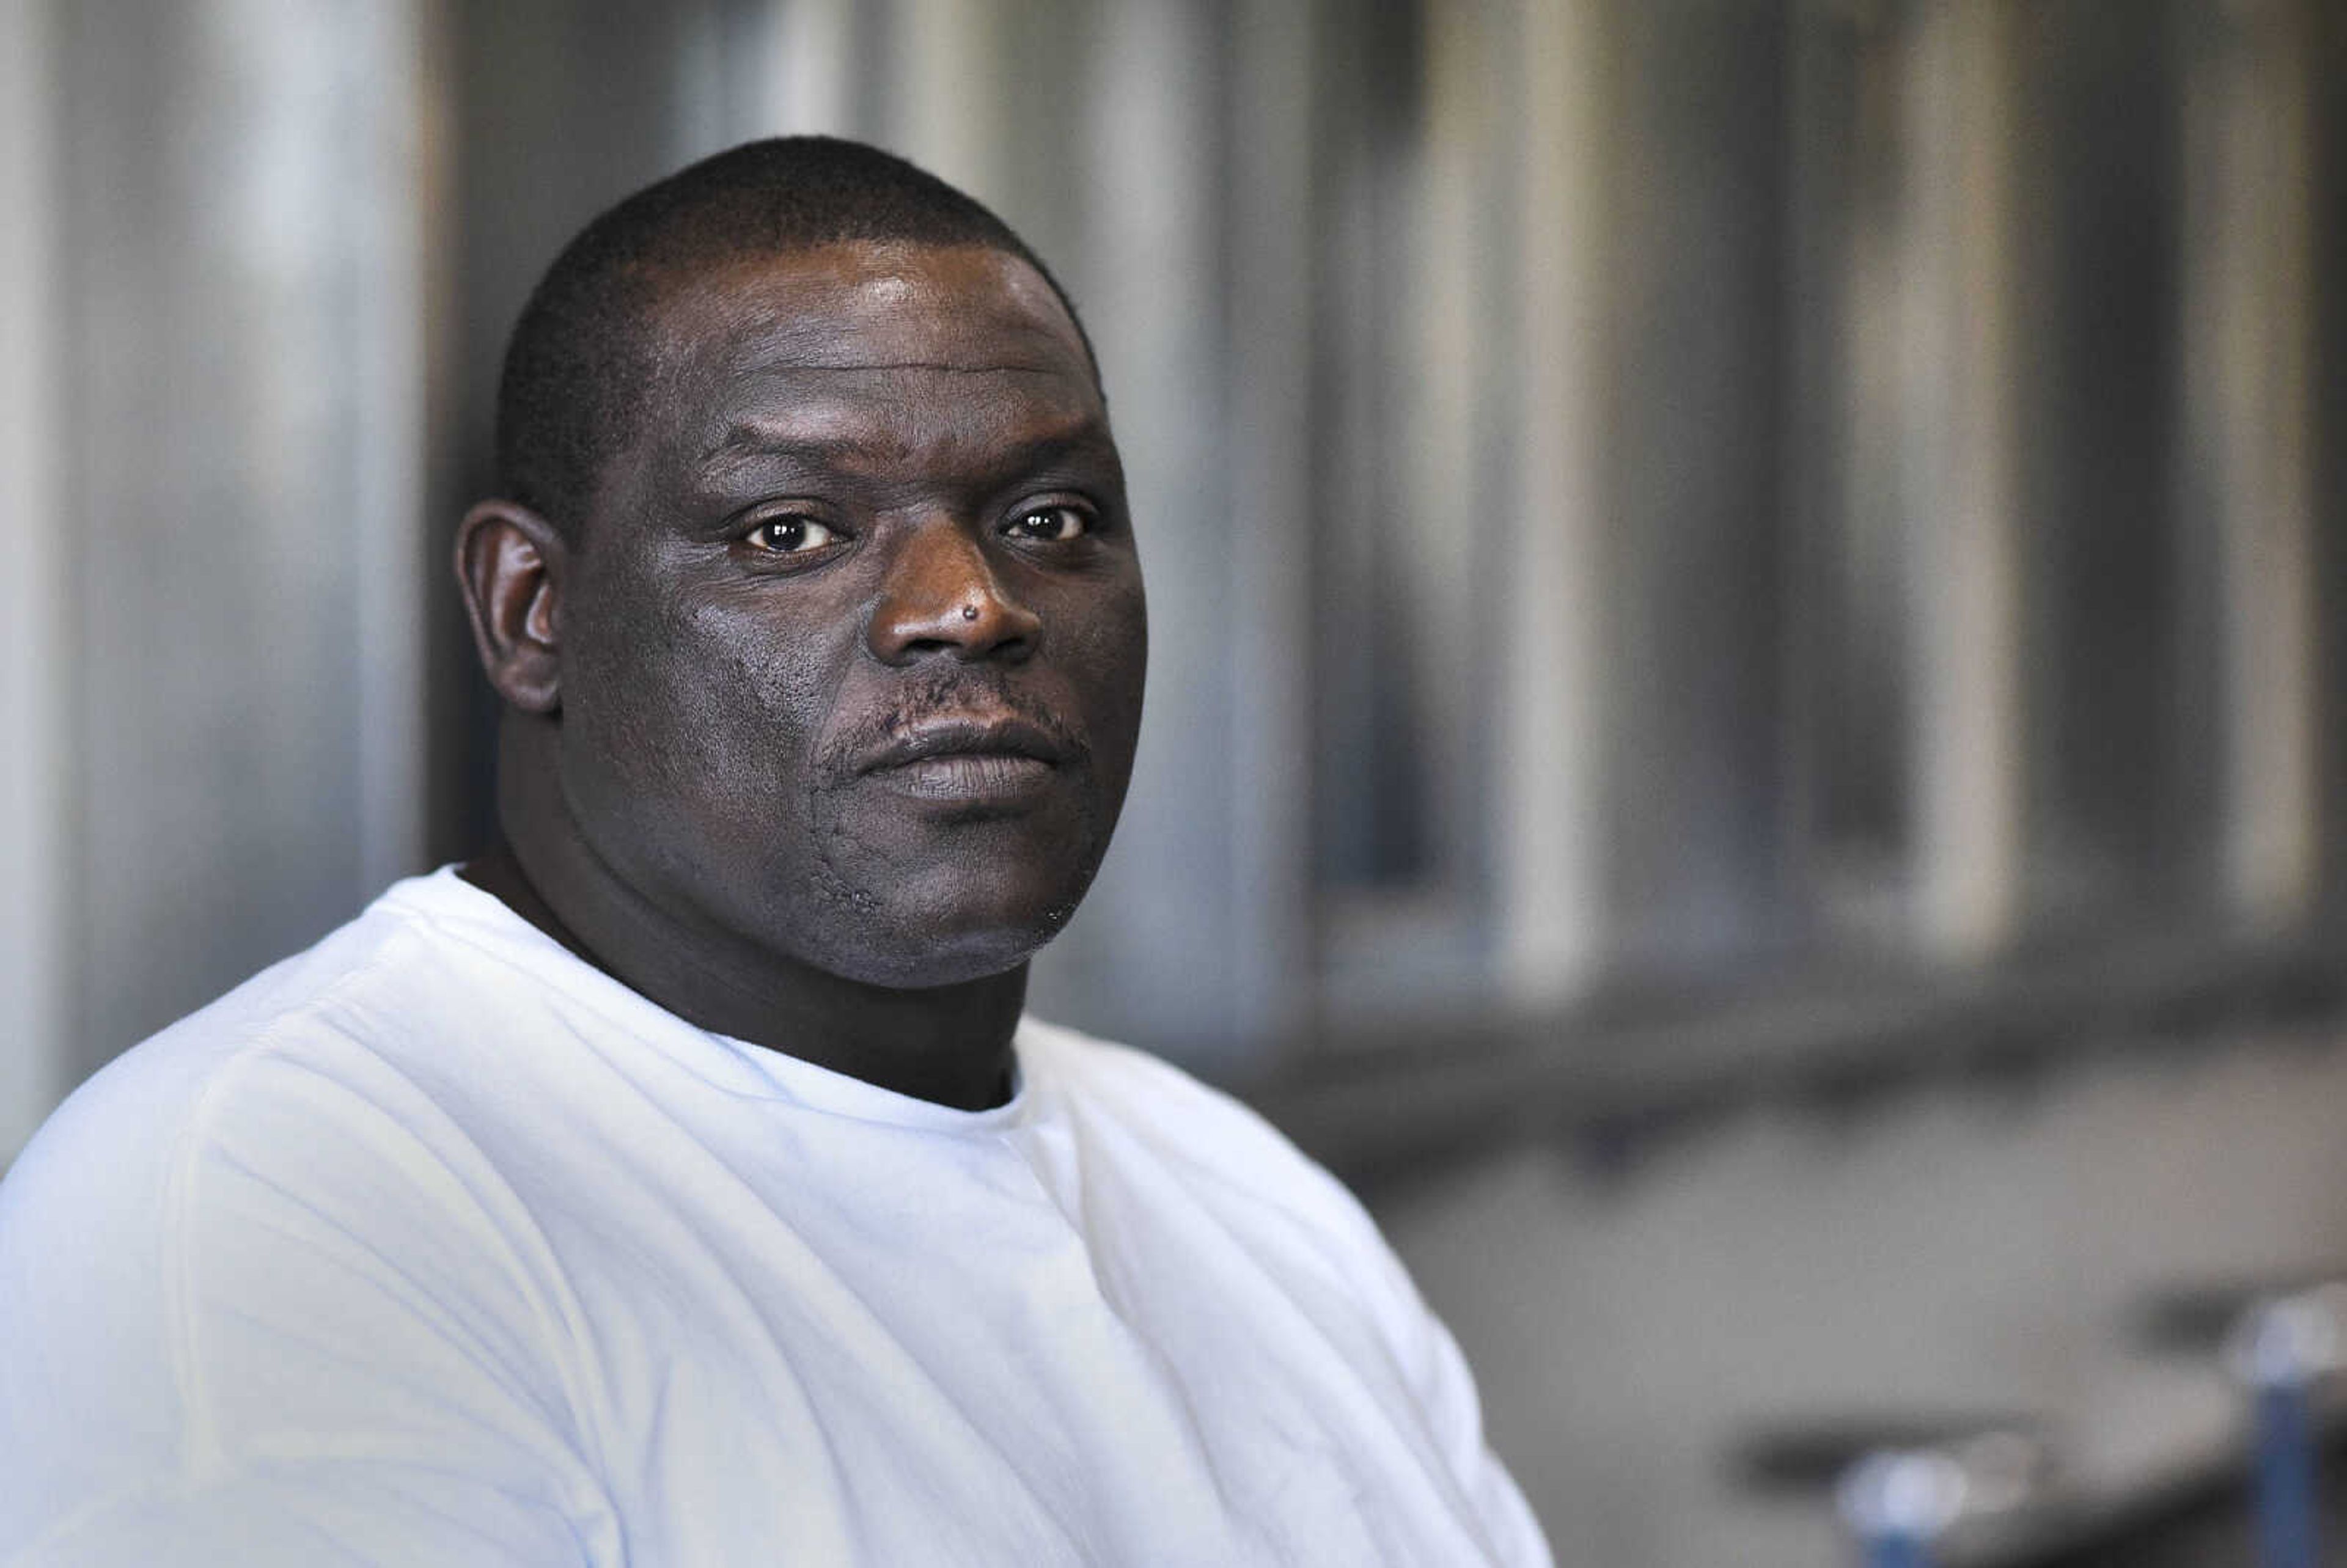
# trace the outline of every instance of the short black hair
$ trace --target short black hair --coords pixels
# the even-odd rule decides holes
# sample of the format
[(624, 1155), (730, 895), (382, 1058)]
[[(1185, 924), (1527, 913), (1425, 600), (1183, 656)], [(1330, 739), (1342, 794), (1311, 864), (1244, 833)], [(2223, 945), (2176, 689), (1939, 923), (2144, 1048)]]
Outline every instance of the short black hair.
[(561, 251), (528, 300), (507, 347), (496, 409), (496, 459), (500, 494), (540, 514), (567, 537), (577, 538), (608, 457), (630, 439), (637, 406), (654, 370), (645, 331), (651, 309), (675, 283), (741, 259), (843, 242), (868, 241), (995, 248), (1037, 270), (1070, 314), (1096, 382), (1098, 361), (1072, 302), (1052, 273), (1008, 225), (970, 197), (902, 159), (866, 144), (830, 137), (797, 136), (753, 141), (710, 157), (630, 196), (592, 220)]

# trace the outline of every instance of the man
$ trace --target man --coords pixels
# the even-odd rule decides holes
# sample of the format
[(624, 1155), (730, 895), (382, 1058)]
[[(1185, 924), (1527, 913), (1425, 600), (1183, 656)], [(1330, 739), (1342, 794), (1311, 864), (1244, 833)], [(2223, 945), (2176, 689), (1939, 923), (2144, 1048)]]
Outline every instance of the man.
[(1142, 581), (1097, 370), (1071, 308), (1039, 261), (990, 213), (905, 163), (846, 142), (799, 138), (738, 148), (649, 189), (595, 221), (554, 264), (516, 328), (499, 399), (501, 494), (465, 518), (456, 561), (487, 673), (503, 700), (499, 851), (394, 888), (357, 920), (125, 1056), (61, 1110), (0, 1191), (0, 1560), (11, 1563), (1172, 1564), (1543, 1563), (1547, 1553), (1517, 1492), (1484, 1448), (1466, 1368), (1355, 1203), (1245, 1111), (1151, 1060), (1020, 1018), (1027, 958), (1066, 922), (1101, 859), (1125, 786), (1139, 721), (1144, 648)]

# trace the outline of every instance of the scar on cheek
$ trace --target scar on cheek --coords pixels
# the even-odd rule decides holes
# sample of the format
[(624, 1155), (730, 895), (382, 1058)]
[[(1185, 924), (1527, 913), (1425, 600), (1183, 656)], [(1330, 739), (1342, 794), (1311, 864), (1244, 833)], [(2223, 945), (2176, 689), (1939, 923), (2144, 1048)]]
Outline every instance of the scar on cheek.
[(835, 907), (844, 907), (860, 915), (872, 915), (877, 912), (877, 899), (871, 890), (851, 885), (837, 870), (832, 860), (832, 852), (827, 845), (817, 850), (811, 881), (815, 894), (823, 901)]

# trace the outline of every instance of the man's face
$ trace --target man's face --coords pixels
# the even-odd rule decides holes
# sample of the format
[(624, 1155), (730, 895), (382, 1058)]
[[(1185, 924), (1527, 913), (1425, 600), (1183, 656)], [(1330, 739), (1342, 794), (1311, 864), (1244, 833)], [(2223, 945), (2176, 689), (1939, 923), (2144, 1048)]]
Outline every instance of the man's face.
[(902, 987), (950, 983), (1011, 968), (1063, 926), (1100, 864), (1126, 787), (1140, 718), (1145, 650), (1143, 596), (1119, 463), (1100, 393), (1071, 322), (1031, 266), (994, 250), (848, 243), (761, 258), (670, 291), (651, 323), (660, 373), (643, 396), (632, 443), (611, 457), (576, 553), (561, 615), (560, 781), (573, 817), (610, 869), (671, 915), (854, 979)]

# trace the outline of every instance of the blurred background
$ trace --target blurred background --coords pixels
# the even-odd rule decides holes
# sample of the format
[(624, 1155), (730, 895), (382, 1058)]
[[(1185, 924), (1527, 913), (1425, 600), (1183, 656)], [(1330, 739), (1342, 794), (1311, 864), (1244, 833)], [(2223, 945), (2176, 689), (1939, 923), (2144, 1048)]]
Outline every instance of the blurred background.
[(455, 518), (489, 487), (489, 410), (502, 340), (536, 274), (589, 216), (684, 160), (756, 134), (832, 130), (901, 150), (991, 203), (1056, 267), (1085, 313), (1106, 371), (1153, 599), (1150, 715), (1125, 826), (1085, 913), (1037, 968), (1038, 1011), (1153, 1047), (1249, 1096), (1360, 1189), (1480, 1370), (1490, 1430), (1570, 1565), (1818, 1564), (1844, 1553), (1822, 1495), (1750, 1485), (1751, 1444), (1851, 1421), (2026, 1417), (2059, 1452), (2055, 1504), (1983, 1536), (1977, 1562), (2054, 1562), (2060, 1529), (2193, 1492), (2240, 1445), (2241, 1403), (2211, 1356), (2151, 1354), (2131, 1326), (2162, 1290), (2325, 1276), (2347, 1267), (2347, 4), (2296, 0), (0, 0), (0, 1158), (112, 1053), (350, 916), (389, 880), (475, 851), (490, 833), (490, 711), (445, 565)]

